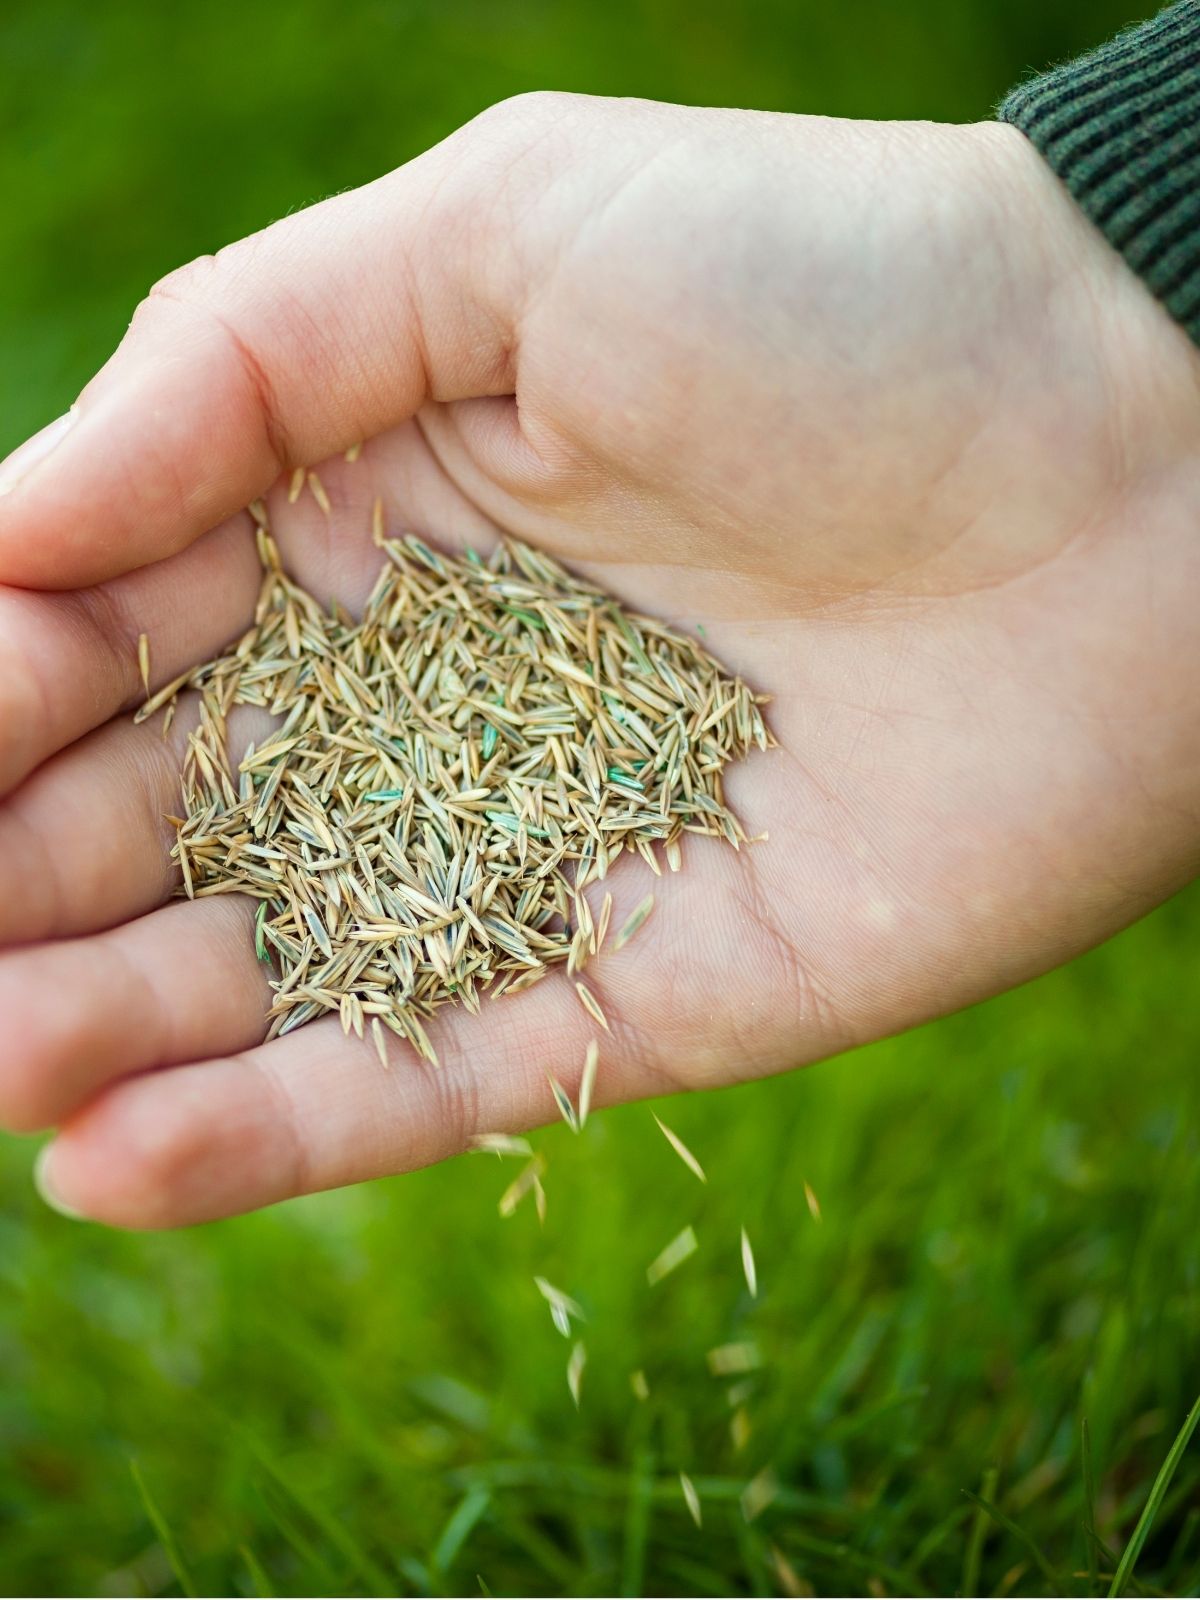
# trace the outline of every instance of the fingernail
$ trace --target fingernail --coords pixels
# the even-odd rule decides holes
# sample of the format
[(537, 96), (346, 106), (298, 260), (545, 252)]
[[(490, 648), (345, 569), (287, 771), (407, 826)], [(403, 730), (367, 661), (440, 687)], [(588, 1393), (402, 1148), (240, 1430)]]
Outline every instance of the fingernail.
[(50, 455), (77, 420), (79, 414), (73, 405), (70, 410), (49, 424), (13, 452), (0, 466), (0, 498), (9, 494), (40, 464)]
[(86, 1220), (82, 1213), (69, 1206), (59, 1198), (54, 1189), (51, 1171), (54, 1145), (48, 1144), (41, 1149), (36, 1158), (33, 1175), (35, 1188), (47, 1206), (62, 1216), (71, 1220)]

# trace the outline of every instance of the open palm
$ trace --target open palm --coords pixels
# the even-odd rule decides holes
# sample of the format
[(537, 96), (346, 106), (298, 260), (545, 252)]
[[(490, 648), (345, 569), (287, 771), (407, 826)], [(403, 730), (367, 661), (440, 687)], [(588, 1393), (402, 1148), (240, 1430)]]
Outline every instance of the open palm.
[[(134, 727), (138, 634), (147, 633), (159, 684), (223, 646), (249, 619), (259, 576), (248, 516), (217, 519), (275, 480), (266, 500), (287, 567), (314, 593), (360, 605), (377, 574), (370, 506), (381, 496), (390, 524), (452, 547), (509, 531), (546, 546), (641, 609), (703, 634), (716, 655), (776, 698), (769, 715), (781, 747), (731, 772), (726, 793), (758, 844), (744, 851), (693, 838), (640, 938), (589, 969), (608, 1016), (597, 1100), (726, 1083), (806, 1062), (995, 993), (1094, 943), (1171, 891), (1196, 868), (1200, 738), (1187, 681), (1197, 673), (1196, 362), (1189, 346), (1008, 129), (893, 128), (542, 96), (504, 109), (380, 184), (314, 209), (161, 286), (57, 448), (0, 503), (0, 575), (30, 587), (0, 591), (0, 945), (0, 1119), (20, 1130), (60, 1125), (47, 1176), (58, 1198), (94, 1217), (135, 1226), (193, 1221), (439, 1159), (482, 1131), (526, 1127), (555, 1114), (545, 1070), (574, 1085), (593, 1028), (563, 974), (472, 1015), (443, 1010), (432, 1025), (440, 1072), (394, 1044), (394, 1072), (329, 1019), (264, 1046), (267, 975), (254, 956), (252, 904), (235, 896), (175, 903), (168, 857), (188, 706), (164, 743), (156, 720)], [(610, 877), (618, 918), (646, 893), (646, 867), (626, 857)], [(285, 466), (316, 461), (330, 512), (309, 492), (289, 504)]]

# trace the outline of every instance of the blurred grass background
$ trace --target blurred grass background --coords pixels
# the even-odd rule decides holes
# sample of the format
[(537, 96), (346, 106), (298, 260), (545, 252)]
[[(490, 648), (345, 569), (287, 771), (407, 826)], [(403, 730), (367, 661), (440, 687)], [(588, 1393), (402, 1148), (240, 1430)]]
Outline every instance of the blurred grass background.
[[(176, 1236), (131, 1238), (58, 1220), (31, 1198), (29, 1142), (0, 1143), (0, 1587), (9, 1594), (768, 1593), (1039, 1593), (1091, 1591), (1081, 1421), (1089, 1423), (1099, 1538), (1119, 1551), (1200, 1382), (1198, 893), (1194, 891), (1071, 968), (975, 1011), (792, 1078), (672, 1105), (667, 1115), (710, 1170), (705, 1190), (671, 1157), (643, 1107), (603, 1116), (577, 1144), (565, 1128), (537, 1137), (550, 1162), (545, 1230), (529, 1211), (501, 1224), (494, 1203), (512, 1173), (483, 1158)], [(978, 118), (1023, 71), (1091, 43), (1130, 19), (1113, 0), (866, 0), (839, 8), (810, 1), (294, 0), (285, 6), (9, 0), (0, 14), (0, 453), (64, 408), (117, 340), (143, 289), (179, 262), (404, 160), (495, 99), (535, 86), (862, 116)], [(1195, 1594), (1200, 1583), (1200, 1458), (1185, 1456), (1137, 1567), (1146, 1593)], [(567, 1353), (531, 1280), (538, 1271), (579, 1298), (589, 1315), (583, 1408), (574, 1412), (564, 1378)], [(766, 1362), (744, 1404), (750, 1437), (736, 1448), (727, 1388), (706, 1372), (710, 1346), (753, 1336)], [(685, 1222), (696, 1224), (701, 1252), (654, 1292), (643, 1267)], [(770, 1465), (780, 1484), (775, 1502), (749, 1526), (737, 1504), (744, 1482)], [(741, 1224), (755, 1240), (763, 1295), (750, 1303), (737, 1260)], [(678, 1488), (685, 1469), (701, 1491), (705, 1527), (694, 1530)], [(645, 1368), (651, 1396), (634, 1401), (629, 1369)], [(982, 1493), (1014, 1527), (979, 1509), (963, 1491)], [(1113, 1559), (1092, 1546), (1103, 1592)]]

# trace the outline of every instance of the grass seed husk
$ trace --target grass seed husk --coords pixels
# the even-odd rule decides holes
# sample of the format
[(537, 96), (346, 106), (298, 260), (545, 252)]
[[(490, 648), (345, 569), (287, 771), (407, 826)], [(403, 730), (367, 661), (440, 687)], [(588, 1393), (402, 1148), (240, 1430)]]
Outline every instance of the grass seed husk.
[[(732, 760), (773, 744), (756, 695), (692, 639), (652, 619), (626, 612), (613, 597), (573, 576), (542, 552), (507, 540), (486, 560), (439, 553), (418, 538), (388, 539), (379, 505), (372, 525), (385, 565), (357, 623), (337, 604), (325, 607), (285, 574), (260, 503), (255, 534), (264, 575), (252, 626), (228, 650), (149, 697), (139, 716), (172, 706), (185, 688), (199, 695), (199, 724), (187, 741), (182, 778), (184, 806), (174, 850), (188, 898), (238, 892), (256, 897), (255, 948), (276, 966), (268, 1038), (336, 1011), (346, 1032), (370, 1032), (382, 1064), (388, 1060), (385, 1028), (434, 1066), (438, 1057), (422, 1024), (446, 1003), (477, 1011), (482, 994), (519, 993), (561, 963), (569, 966), (580, 1003), (600, 1029), (610, 1021), (594, 990), (574, 975), (602, 948), (612, 909), (607, 893), (595, 922), (583, 896), (623, 852), (636, 852), (656, 869), (659, 848), (674, 856), (689, 831), (742, 845), (747, 835), (722, 798), (721, 773)], [(254, 706), (280, 719), (274, 731), (237, 761), (229, 745), (228, 719), (236, 706)], [(614, 941), (617, 948), (650, 916), (653, 895), (639, 905)], [(319, 478), (297, 473), (289, 487), (322, 496)]]

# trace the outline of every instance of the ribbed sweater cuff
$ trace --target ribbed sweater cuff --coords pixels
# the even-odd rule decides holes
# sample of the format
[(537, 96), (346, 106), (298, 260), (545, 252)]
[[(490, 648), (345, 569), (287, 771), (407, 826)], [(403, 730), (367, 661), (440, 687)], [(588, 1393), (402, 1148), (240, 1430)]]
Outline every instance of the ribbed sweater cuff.
[(1029, 137), (1090, 218), (1195, 341), (1200, 345), (1200, 0), (1180, 0), (1153, 19), (1118, 36), (1096, 50), (1013, 89), (998, 108), (998, 118), (1017, 127)]

